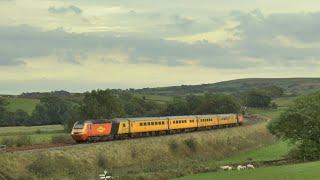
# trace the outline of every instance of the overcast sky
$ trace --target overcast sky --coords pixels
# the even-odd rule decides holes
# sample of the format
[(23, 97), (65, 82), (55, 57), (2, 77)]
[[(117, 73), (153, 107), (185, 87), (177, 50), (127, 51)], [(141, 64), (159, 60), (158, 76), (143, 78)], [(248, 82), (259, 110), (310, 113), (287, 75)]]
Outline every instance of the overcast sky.
[(233, 79), (252, 77), (320, 77), (320, 1), (312, 0), (295, 2), (291, 0), (263, 0), (259, 1), (251, 0), (203, 0), (199, 1), (191, 0), (164, 0), (160, 1), (148, 0), (36, 0), (0, 0), (0, 94), (15, 94), (23, 92), (38, 91), (66, 90), (74, 92), (81, 92), (94, 89), (117, 88), (133, 88), (152, 87), (187, 84), (201, 84)]

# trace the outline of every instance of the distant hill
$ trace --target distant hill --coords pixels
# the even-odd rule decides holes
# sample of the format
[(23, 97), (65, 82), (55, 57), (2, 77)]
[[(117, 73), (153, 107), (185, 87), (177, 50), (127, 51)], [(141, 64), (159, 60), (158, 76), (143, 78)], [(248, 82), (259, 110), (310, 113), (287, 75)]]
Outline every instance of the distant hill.
[(196, 85), (186, 85), (166, 87), (150, 88), (145, 88), (137, 90), (136, 91), (143, 94), (173, 95), (180, 95), (192, 93), (204, 93), (208, 92), (215, 93), (236, 93), (246, 91), (251, 89), (268, 87), (271, 86), (277, 86), (283, 88), (285, 92), (285, 94), (290, 95), (295, 95), (304, 94), (315, 91), (320, 90), (320, 78), (248, 78), (246, 79), (240, 79), (220, 82), (216, 83)]

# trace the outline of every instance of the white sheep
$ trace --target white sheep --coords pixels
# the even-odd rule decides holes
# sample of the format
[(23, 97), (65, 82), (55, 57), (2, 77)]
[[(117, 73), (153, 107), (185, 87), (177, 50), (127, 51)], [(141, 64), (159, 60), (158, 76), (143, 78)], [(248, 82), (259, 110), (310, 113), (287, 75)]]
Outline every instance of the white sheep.
[(241, 170), (246, 169), (246, 166), (238, 165), (237, 168), (237, 170)]
[(225, 165), (227, 166), (221, 166), (220, 168), (223, 170), (232, 170), (233, 169), (232, 166), (231, 166)]
[(250, 164), (249, 165), (248, 163), (246, 167), (249, 169), (254, 169), (255, 168), (254, 165)]

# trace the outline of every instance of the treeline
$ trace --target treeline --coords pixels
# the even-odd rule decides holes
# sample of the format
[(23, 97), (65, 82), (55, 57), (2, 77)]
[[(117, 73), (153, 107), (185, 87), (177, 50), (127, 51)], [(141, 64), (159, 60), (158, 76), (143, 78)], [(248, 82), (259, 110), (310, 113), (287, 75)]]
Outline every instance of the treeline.
[(76, 101), (65, 93), (62, 97), (55, 94), (51, 94), (41, 97), (39, 103), (30, 115), (20, 109), (15, 112), (8, 112), (5, 107), (6, 105), (4, 99), (0, 100), (0, 126), (38, 125), (57, 124), (64, 124), (68, 130), (75, 121), (90, 119), (125, 117), (161, 116), (166, 116), (200, 114), (238, 113), (241, 113), (241, 107), (245, 106), (250, 107), (257, 107), (262, 108), (275, 107), (271, 103), (272, 98), (281, 96), (283, 92), (282, 88), (272, 87), (256, 89), (243, 93), (234, 95), (216, 94), (207, 93), (203, 95), (195, 95), (179, 96), (175, 97), (170, 101), (164, 104), (157, 103), (153, 101), (146, 100), (144, 96), (138, 96), (130, 90), (95, 90), (82, 94)]

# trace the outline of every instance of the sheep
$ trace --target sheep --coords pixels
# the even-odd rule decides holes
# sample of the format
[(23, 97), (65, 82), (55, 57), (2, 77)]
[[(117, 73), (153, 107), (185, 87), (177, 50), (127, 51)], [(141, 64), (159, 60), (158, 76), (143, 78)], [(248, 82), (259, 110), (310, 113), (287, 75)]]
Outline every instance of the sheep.
[(246, 167), (249, 169), (254, 169), (255, 168), (254, 165), (250, 164), (249, 165), (248, 163)]
[(246, 166), (238, 165), (237, 168), (237, 170), (241, 170), (246, 169)]
[(227, 166), (221, 166), (220, 168), (223, 170), (232, 170), (233, 169), (232, 166), (231, 166), (225, 165)]

